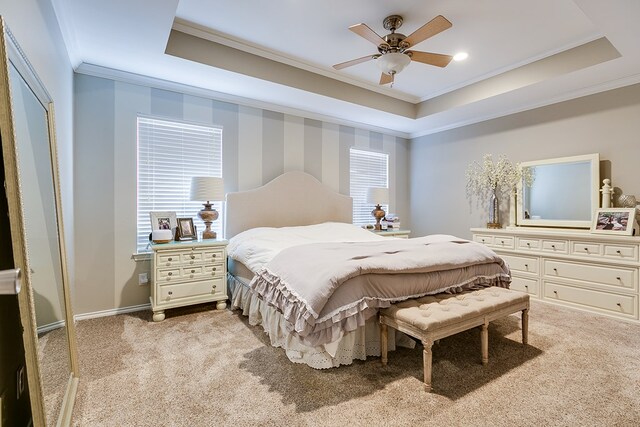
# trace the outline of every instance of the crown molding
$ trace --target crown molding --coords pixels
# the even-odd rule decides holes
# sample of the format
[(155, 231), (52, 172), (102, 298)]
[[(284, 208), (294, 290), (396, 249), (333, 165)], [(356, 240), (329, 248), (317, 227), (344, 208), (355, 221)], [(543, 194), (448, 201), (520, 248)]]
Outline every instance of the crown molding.
[(81, 63), (79, 52), (79, 45), (74, 28), (70, 21), (70, 17), (74, 14), (69, 1), (65, 0), (52, 0), (52, 5), (62, 36), (66, 49), (69, 60), (73, 69), (77, 68)]
[(167, 90), (195, 96), (203, 97), (250, 107), (258, 108), (297, 116), (310, 119), (372, 131), (407, 139), (411, 136), (407, 133), (395, 130), (342, 119), (336, 117), (252, 99), (184, 84), (128, 72), (83, 62), (75, 69), (76, 73), (144, 86)]

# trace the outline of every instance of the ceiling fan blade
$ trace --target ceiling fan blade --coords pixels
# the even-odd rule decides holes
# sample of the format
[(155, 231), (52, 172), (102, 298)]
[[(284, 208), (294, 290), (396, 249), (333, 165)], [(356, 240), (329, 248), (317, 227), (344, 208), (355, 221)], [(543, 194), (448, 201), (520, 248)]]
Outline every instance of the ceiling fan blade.
[(352, 60), (337, 64), (333, 65), (333, 68), (337, 70), (341, 70), (341, 69), (361, 63), (368, 61), (374, 58), (376, 56), (374, 55), (371, 55), (367, 56)]
[(439, 15), (433, 19), (408, 36), (403, 42), (408, 43), (409, 47), (413, 46), (451, 27), (452, 27), (452, 23), (445, 18), (441, 15)]
[(453, 58), (453, 56), (449, 55), (418, 51), (407, 51), (410, 56), (412, 61), (415, 61), (439, 67), (446, 67), (450, 62)]
[(349, 27), (349, 30), (364, 38), (373, 43), (377, 46), (384, 45), (388, 45), (388, 43), (369, 27), (363, 23), (359, 23), (361, 24), (356, 24)]
[(382, 85), (383, 85), (395, 82), (394, 81), (394, 77), (395, 76), (383, 73), (382, 72), (379, 84)]

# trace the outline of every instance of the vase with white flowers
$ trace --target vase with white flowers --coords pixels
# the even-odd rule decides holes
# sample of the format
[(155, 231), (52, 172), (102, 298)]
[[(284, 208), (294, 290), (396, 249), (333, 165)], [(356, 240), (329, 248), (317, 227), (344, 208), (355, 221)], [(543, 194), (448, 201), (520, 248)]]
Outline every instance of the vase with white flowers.
[(480, 199), (489, 201), (489, 216), (487, 224), (487, 228), (501, 228), (499, 216), (499, 201), (502, 197), (514, 193), (519, 183), (528, 186), (532, 185), (533, 179), (531, 168), (521, 169), (519, 163), (513, 164), (502, 154), (495, 162), (491, 154), (484, 154), (482, 162), (474, 161), (468, 167), (466, 173), (467, 181), (466, 190), (468, 198), (472, 198), (474, 195)]

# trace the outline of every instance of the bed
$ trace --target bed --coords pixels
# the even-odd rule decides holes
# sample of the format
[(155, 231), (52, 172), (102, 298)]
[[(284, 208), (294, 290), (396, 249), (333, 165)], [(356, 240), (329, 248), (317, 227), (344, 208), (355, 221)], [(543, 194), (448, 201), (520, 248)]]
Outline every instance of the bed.
[[(437, 235), (414, 239), (397, 239), (378, 236), (352, 224), (352, 199), (326, 187), (313, 177), (303, 172), (287, 172), (258, 189), (227, 194), (225, 232), (228, 242), (229, 267), (228, 284), (232, 309), (240, 309), (251, 325), (261, 325), (273, 346), (283, 348), (289, 360), (318, 369), (331, 368), (380, 355), (380, 332), (375, 318), (378, 310), (398, 301), (443, 292), (457, 292), (487, 286), (509, 287), (510, 277), (508, 266), (486, 246), (452, 236)], [(389, 334), (389, 351), (398, 346), (414, 347), (414, 341), (401, 333)]]

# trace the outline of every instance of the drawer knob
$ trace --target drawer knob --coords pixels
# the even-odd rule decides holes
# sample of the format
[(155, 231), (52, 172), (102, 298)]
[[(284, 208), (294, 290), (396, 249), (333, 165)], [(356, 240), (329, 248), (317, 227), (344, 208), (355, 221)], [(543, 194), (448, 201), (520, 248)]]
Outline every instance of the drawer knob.
[(616, 278), (619, 282), (621, 279), (621, 277), (616, 277)]
[(501, 240), (501, 243), (504, 244), (505, 243), (504, 240)]
[(193, 278), (195, 276), (192, 274), (190, 274), (190, 278)]
[(528, 285), (525, 285), (525, 287), (528, 291)]
[(216, 285), (213, 285), (212, 288), (215, 289), (216, 289)]
[(194, 264), (194, 263), (193, 259), (191, 262), (190, 260), (190, 264)]
[(527, 268), (529, 267), (528, 264), (524, 264), (525, 268), (529, 269)]
[(213, 266), (212, 271), (216, 271), (216, 268), (214, 267)]
[(168, 275), (170, 276), (174, 273), (171, 272), (169, 272)]
[(558, 292), (554, 290), (555, 291), (553, 291), (556, 296), (557, 296)]
[(172, 295), (173, 293), (174, 292), (170, 291), (169, 290), (168, 295)]
[(621, 251), (620, 250), (616, 250), (617, 255), (618, 254), (621, 254)]
[(621, 307), (621, 303), (618, 302), (616, 305), (620, 307)]
[(191, 273), (195, 273), (195, 270), (191, 270)]
[(556, 248), (555, 245), (551, 245), (551, 248), (554, 249)]
[(589, 249), (586, 247), (583, 249), (588, 252)]
[(553, 268), (553, 271), (557, 273), (557, 268)]
[(482, 242), (486, 242), (485, 241), (484, 237), (482, 240), (481, 238)]
[(195, 256), (193, 254), (190, 256), (192, 260), (193, 258), (194, 260)]
[(526, 244), (529, 248), (530, 247), (530, 243), (527, 242)]
[(170, 257), (169, 256), (168, 261), (172, 261), (172, 257)]
[(216, 254), (213, 254), (212, 257), (215, 258), (216, 258)]

